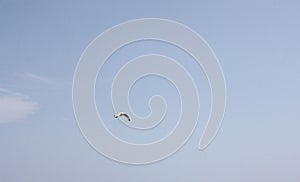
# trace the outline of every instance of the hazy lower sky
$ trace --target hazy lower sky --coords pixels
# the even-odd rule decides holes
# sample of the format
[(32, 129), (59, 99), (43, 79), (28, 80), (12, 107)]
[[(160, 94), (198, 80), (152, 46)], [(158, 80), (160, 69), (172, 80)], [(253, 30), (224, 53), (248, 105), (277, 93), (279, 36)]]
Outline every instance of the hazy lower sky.
[[(300, 160), (300, 58), (299, 54), (300, 30), (300, 2), (291, 0), (283, 1), (160, 1), (156, 0), (148, 1), (34, 1), (0, 0), (0, 181), (22, 181), (73, 181), (158, 181), (263, 182), (267, 181), (280, 182), (285, 181), (296, 182), (300, 180), (299, 168)], [(130, 133), (129, 129), (113, 120), (108, 86), (118, 68), (134, 57), (148, 53), (156, 53), (178, 58), (195, 79), (199, 93), (201, 106), (199, 124), (187, 144), (171, 157), (153, 164), (137, 166), (118, 163), (96, 152), (86, 141), (80, 131), (73, 113), (72, 100), (72, 79), (76, 66), (83, 51), (94, 38), (107, 29), (122, 22), (140, 18), (151, 18), (170, 19), (185, 24), (204, 38), (212, 48), (219, 59), (227, 83), (227, 107), (223, 123), (219, 133), (211, 145), (205, 151), (199, 151), (197, 146), (208, 116), (210, 107), (210, 92), (206, 78), (201, 68), (196, 66), (188, 56), (171, 46), (157, 42), (145, 41), (126, 46), (110, 58), (98, 78), (96, 86), (99, 113), (104, 115), (109, 129), (118, 136), (132, 142), (155, 141), (168, 133), (174, 126), (173, 119), (178, 116), (167, 113), (164, 125), (156, 131), (151, 131), (139, 138), (140, 132)], [(130, 96), (133, 109), (144, 117), (149, 111), (146, 105), (150, 96), (160, 91), (169, 103), (168, 111), (176, 113), (179, 109), (178, 94), (172, 85), (165, 80), (153, 76), (136, 83)], [(145, 85), (156, 85), (164, 85), (156, 89), (145, 89)]]

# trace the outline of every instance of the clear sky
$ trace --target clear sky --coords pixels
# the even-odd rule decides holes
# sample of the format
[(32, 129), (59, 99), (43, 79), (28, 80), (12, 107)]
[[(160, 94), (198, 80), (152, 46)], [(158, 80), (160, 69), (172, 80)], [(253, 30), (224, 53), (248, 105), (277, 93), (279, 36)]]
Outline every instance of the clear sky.
[[(73, 181), (172, 181), (251, 182), (280, 181), (298, 182), (300, 178), (299, 170), (300, 158), (300, 61), (299, 51), (300, 33), (300, 4), (297, 0), (278, 1), (157, 1), (68, 1), (34, 1), (0, 0), (0, 177), (0, 181)], [(118, 163), (99, 154), (86, 142), (79, 129), (72, 109), (72, 79), (76, 66), (83, 51), (90, 42), (103, 31), (122, 22), (134, 19), (150, 17), (171, 19), (187, 25), (203, 37), (215, 52), (222, 66), (227, 86), (227, 107), (223, 123), (218, 135), (211, 145), (204, 151), (199, 151), (197, 147), (210, 107), (208, 86), (204, 74), (194, 78), (200, 91), (201, 113), (199, 124), (187, 144), (174, 155), (162, 161), (148, 165), (137, 166)], [(178, 112), (178, 95), (172, 85), (161, 79), (149, 77), (136, 83), (131, 95), (133, 107), (138, 114), (145, 115), (149, 112), (145, 104), (151, 94), (161, 91), (169, 103), (168, 111)], [(114, 125), (111, 106), (104, 108), (108, 101), (106, 85), (116, 69), (114, 63), (108, 62), (106, 71), (101, 72), (96, 86), (97, 92), (96, 98), (100, 113), (104, 115), (109, 129), (117, 135), (129, 141), (138, 142), (136, 138), (141, 132), (130, 133), (121, 125)], [(129, 58), (146, 53), (158, 53), (180, 58), (192, 75), (197, 72), (202, 72), (201, 68), (193, 65), (183, 53), (175, 51), (172, 55), (174, 48), (153, 42), (141, 42), (125, 47), (110, 59), (118, 59), (125, 57), (116, 65), (121, 67)], [(172, 115), (167, 114), (163, 128), (148, 133), (142, 140), (152, 141), (159, 138), (172, 128)], [(165, 85), (159, 90), (147, 90), (143, 84), (149, 85), (156, 84)]]

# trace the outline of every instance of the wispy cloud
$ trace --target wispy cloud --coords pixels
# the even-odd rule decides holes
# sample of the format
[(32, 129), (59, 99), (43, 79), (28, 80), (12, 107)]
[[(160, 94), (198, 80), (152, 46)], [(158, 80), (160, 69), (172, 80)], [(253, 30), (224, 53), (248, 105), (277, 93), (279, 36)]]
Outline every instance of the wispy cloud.
[(31, 83), (42, 86), (47, 88), (56, 89), (60, 89), (65, 88), (65, 87), (70, 85), (70, 83), (53, 77), (48, 77), (46, 76), (33, 73), (26, 72), (24, 73), (14, 73), (14, 75), (20, 78), (26, 82), (30, 81)]
[(48, 77), (43, 76), (27, 72), (25, 73), (15, 73), (15, 75), (24, 79), (35, 81), (43, 82), (44, 83), (49, 84), (53, 84), (54, 82), (54, 80)]
[(31, 100), (29, 96), (23, 94), (12, 92), (6, 89), (2, 88), (0, 88), (0, 123), (3, 123), (20, 121), (25, 119), (32, 114), (35, 113), (38, 108), (38, 103), (32, 100)]

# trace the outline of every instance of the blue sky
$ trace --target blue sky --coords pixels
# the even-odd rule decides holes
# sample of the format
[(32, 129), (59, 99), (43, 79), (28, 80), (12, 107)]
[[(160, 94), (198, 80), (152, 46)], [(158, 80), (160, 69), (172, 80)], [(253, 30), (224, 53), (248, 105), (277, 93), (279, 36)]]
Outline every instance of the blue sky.
[[(176, 1), (87, 1), (16, 1), (0, 0), (0, 7), (0, 158), (0, 181), (122, 181), (126, 180), (135, 181), (228, 181), (232, 182), (245, 181), (299, 181), (300, 145), (299, 139), (300, 117), (300, 64), (299, 60), (300, 22), (300, 3), (296, 1)], [(209, 112), (209, 90), (204, 76), (195, 78), (199, 89), (202, 109), (199, 124), (191, 138), (184, 147), (174, 155), (162, 161), (150, 165), (138, 166), (117, 163), (99, 154), (86, 142), (81, 134), (73, 113), (72, 102), (72, 78), (81, 54), (88, 44), (103, 31), (119, 23), (138, 18), (165, 18), (177, 21), (190, 27), (203, 37), (215, 52), (222, 66), (227, 85), (227, 106), (223, 124), (218, 135), (211, 145), (204, 151), (200, 151), (196, 148)], [(173, 48), (145, 42), (123, 48), (115, 58), (123, 56), (127, 58), (142, 53), (156, 52), (171, 55)], [(105, 90), (100, 88), (115, 70), (114, 65), (107, 62), (108, 71), (100, 73), (104, 76), (99, 78), (96, 87), (99, 91), (97, 102), (100, 108), (105, 103), (100, 99), (105, 97)], [(144, 107), (148, 94), (145, 98), (132, 98), (134, 107), (142, 116), (148, 113)], [(108, 122), (109, 128), (117, 134), (130, 140), (135, 140), (120, 126), (113, 126)], [(177, 96), (171, 84), (160, 89), (169, 101), (176, 103), (171, 96)], [(142, 84), (155, 84), (157, 78), (150, 78), (136, 84), (133, 95), (144, 91)], [(160, 138), (169, 127), (150, 133), (152, 139)], [(192, 75), (202, 69), (183, 61)], [(109, 109), (100, 110), (108, 119), (111, 114)], [(172, 55), (187, 58), (179, 51)], [(170, 111), (178, 109), (176, 104), (171, 104)], [(149, 90), (149, 95), (159, 90)], [(133, 53), (125, 53), (132, 49)]]

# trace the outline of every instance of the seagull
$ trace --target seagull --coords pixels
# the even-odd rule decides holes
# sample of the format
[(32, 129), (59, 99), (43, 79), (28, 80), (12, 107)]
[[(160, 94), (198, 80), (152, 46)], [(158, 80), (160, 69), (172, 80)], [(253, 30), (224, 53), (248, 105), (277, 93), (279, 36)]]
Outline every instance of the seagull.
[(129, 122), (130, 121), (131, 121), (128, 115), (129, 114), (127, 114), (124, 112), (119, 112), (118, 114), (114, 114), (114, 118), (119, 118), (117, 117), (123, 116), (127, 118)]

